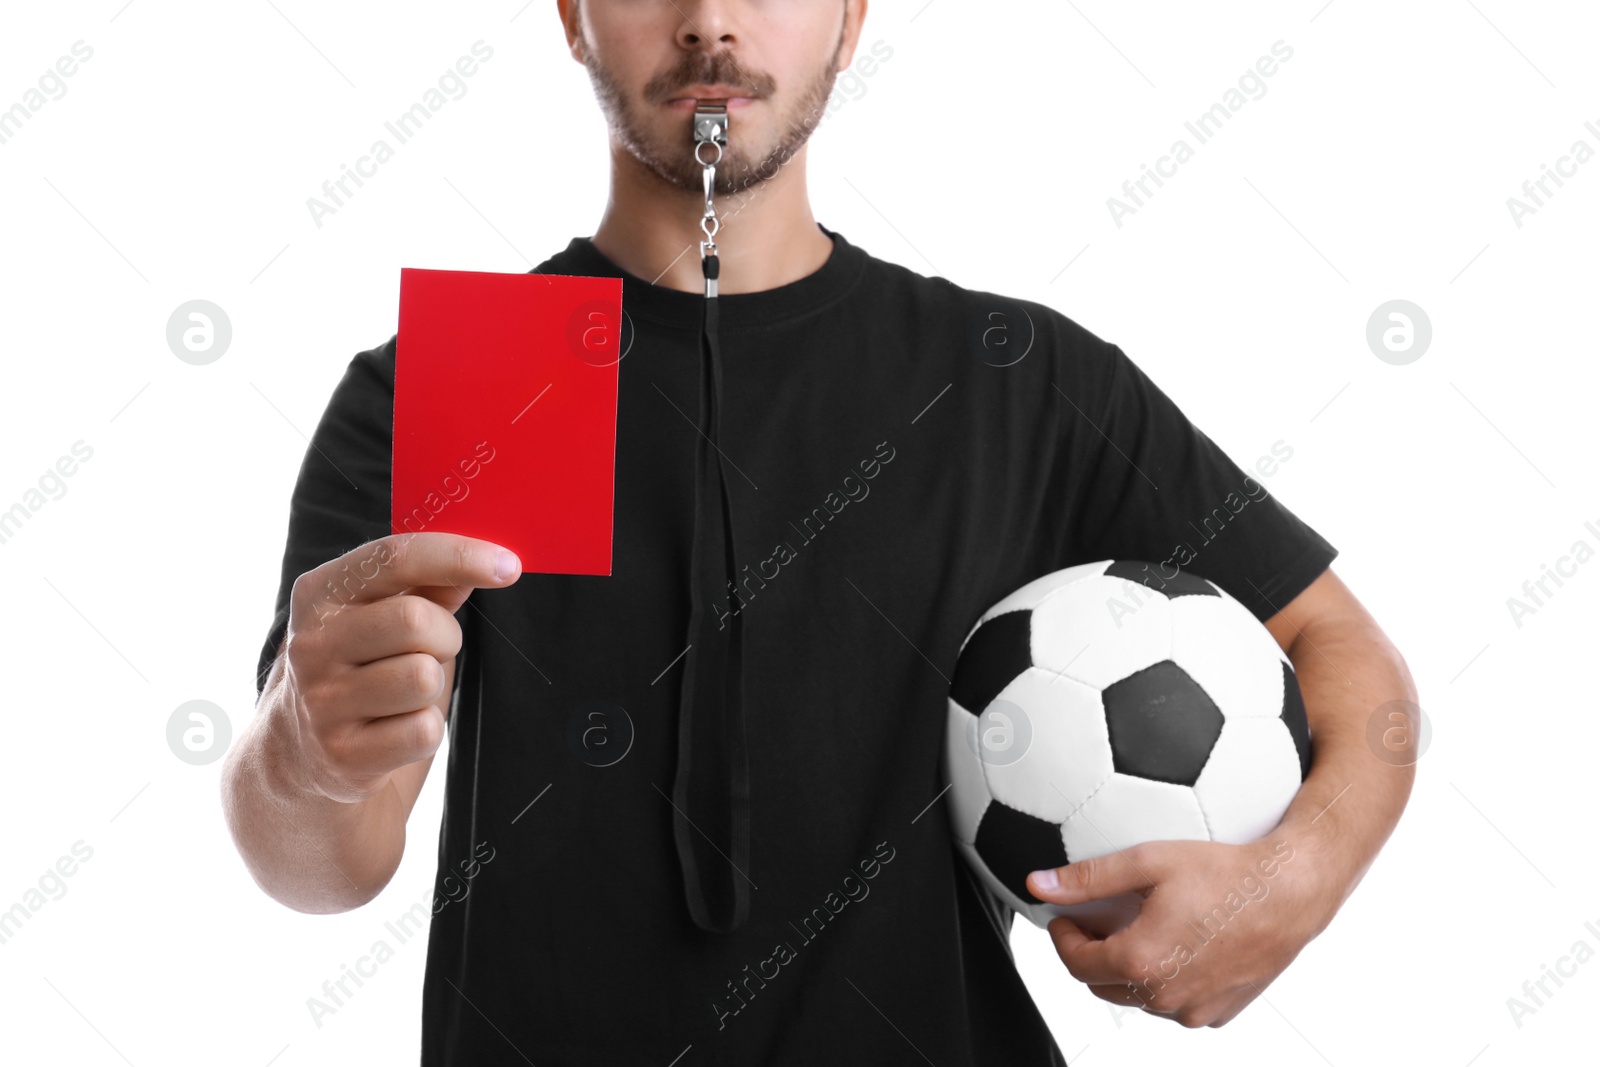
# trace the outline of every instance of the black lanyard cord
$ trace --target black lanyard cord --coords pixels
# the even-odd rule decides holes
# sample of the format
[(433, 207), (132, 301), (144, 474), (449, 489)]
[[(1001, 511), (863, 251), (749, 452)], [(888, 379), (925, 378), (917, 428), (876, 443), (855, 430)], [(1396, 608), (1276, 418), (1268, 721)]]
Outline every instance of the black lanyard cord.
[(689, 909), (696, 926), (711, 932), (728, 932), (744, 924), (749, 912), (750, 780), (744, 712), (742, 612), (708, 610), (707, 591), (736, 589), (737, 575), (731, 509), (720, 445), (720, 405), (724, 397), (716, 289), (719, 264), (712, 242), (702, 261), (707, 284), (700, 361), (700, 432), (697, 436), (693, 534), (691, 552), (689, 642), (680, 700), (677, 760), (673, 790), (673, 832)]

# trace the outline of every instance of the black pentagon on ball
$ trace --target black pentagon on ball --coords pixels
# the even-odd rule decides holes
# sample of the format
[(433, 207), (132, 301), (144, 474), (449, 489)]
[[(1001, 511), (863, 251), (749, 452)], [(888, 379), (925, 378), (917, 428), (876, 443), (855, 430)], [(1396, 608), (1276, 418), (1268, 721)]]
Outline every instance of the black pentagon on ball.
[(950, 690), (951, 697), (962, 707), (976, 715), (981, 714), (992, 700), (1021, 673), (1033, 665), (1030, 644), (1032, 611), (1024, 609), (1004, 613), (985, 621), (971, 636), (959, 655)]
[(1016, 810), (996, 800), (991, 802), (981, 817), (974, 848), (992, 874), (1020, 900), (1027, 904), (1038, 902), (1025, 884), (1027, 874), (1034, 870), (1064, 866), (1068, 862), (1060, 825)]
[(1289, 664), (1280, 660), (1284, 683), (1284, 702), (1280, 717), (1287, 727), (1294, 741), (1300, 764), (1302, 781), (1308, 776), (1313, 756), (1307, 715), (1301, 692), (1294, 672)]
[(1170, 598), (1188, 595), (1220, 596), (1219, 592), (1205, 579), (1179, 570), (1175, 577), (1167, 578), (1160, 574), (1152, 565), (1144, 561), (1118, 560), (1106, 569), (1104, 576), (1137, 582)]
[(1194, 785), (1209, 758), (1224, 724), (1222, 713), (1196, 681), (1177, 664), (1167, 659), (1115, 682), (1101, 691), (1115, 770), (1127, 775), (1185, 786)]

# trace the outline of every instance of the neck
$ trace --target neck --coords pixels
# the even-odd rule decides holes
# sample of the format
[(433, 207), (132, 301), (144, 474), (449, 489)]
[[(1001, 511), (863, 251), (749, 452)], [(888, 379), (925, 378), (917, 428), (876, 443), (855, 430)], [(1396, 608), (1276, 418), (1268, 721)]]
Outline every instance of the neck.
[[(805, 176), (806, 146), (802, 148), (774, 177), (730, 195), (717, 194), (713, 200), (720, 226), (715, 238), (720, 266), (719, 293), (725, 295), (768, 290), (800, 280), (822, 268), (832, 252), (832, 242), (818, 227), (810, 209)], [(678, 189), (667, 184), (623, 148), (613, 142), (610, 190), (606, 208), (592, 239), (595, 248), (631, 275), (668, 288), (697, 294), (705, 290), (698, 242), (705, 238), (699, 223), (704, 210), (704, 194)]]

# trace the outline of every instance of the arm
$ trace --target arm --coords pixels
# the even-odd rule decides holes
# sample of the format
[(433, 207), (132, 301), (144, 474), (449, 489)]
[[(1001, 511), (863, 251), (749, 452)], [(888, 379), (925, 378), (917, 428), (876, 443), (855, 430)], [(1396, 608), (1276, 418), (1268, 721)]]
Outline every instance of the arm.
[[(1398, 699), (1416, 703), (1416, 689), (1404, 660), (1367, 611), (1330, 569), (1265, 624), (1294, 664), (1313, 737), (1313, 764), (1309, 775), (1278, 827), (1262, 841), (1240, 846), (1208, 842), (1156, 842), (1030, 876), (1030, 888), (1041, 900), (1072, 905), (1133, 890), (1146, 897), (1137, 920), (1104, 940), (1091, 937), (1065, 917), (1052, 920), (1049, 931), (1068, 970), (1104, 1000), (1143, 1008), (1188, 1026), (1224, 1025), (1256, 998), (1328, 924), (1361, 879), (1398, 820), (1414, 781), (1414, 738), (1392, 758), (1380, 759), (1367, 745), (1367, 722), (1379, 706)], [(1225, 900), (1240, 899), (1241, 887), (1250, 902), (1212, 937), (1203, 924)]]
[(1330, 569), (1265, 624), (1291, 659), (1305, 700), (1314, 749), (1313, 768), (1274, 835), (1309, 853), (1322, 873), (1319, 934), (1357, 885), (1396, 825), (1412, 788), (1416, 758), (1416, 722), (1402, 736), (1392, 732), (1389, 739), (1405, 742), (1393, 761), (1377, 758), (1367, 741), (1367, 723), (1380, 706), (1399, 699), (1417, 706), (1417, 689), (1402, 655), (1349, 589)]
[(222, 783), (224, 811), (236, 844), (252, 875), (268, 894), (298, 911), (329, 912), (356, 908), (378, 894), (393, 876), (405, 847), (405, 824), (445, 730), (463, 632), (455, 616), (474, 589), (507, 588), (521, 573), (516, 555), (480, 539), (439, 532), (387, 535), (301, 574), (291, 585), (286, 633), (263, 681), (257, 715), (228, 757)]
[(257, 708), (222, 767), (222, 804), (234, 841), (253, 878), (269, 895), (297, 911), (332, 912), (358, 907), (383, 889), (399, 865), (405, 842), (404, 828), (445, 730), (463, 636), (455, 616), (473, 588), (503, 588), (510, 582), (496, 575), (494, 546), (442, 532), (392, 535), (390, 510), (396, 336), (387, 343), (355, 355), (331, 396), (307, 449), (294, 488), (272, 625), (257, 657)]
[[(286, 685), (284, 655), (279, 650), (253, 719), (225, 759), (222, 777), (222, 806), (237, 848), (254, 880), (267, 894), (292, 909), (308, 913), (330, 913), (355, 909), (372, 899), (389, 883), (403, 855), (406, 823), (433, 761), (432, 755), (392, 771), (388, 786), (373, 796), (353, 803), (332, 799), (318, 791), (298, 769), (294, 756), (291, 688)], [(443, 694), (452, 693), (457, 660), (443, 662)], [(439, 703), (447, 716), (448, 694)]]

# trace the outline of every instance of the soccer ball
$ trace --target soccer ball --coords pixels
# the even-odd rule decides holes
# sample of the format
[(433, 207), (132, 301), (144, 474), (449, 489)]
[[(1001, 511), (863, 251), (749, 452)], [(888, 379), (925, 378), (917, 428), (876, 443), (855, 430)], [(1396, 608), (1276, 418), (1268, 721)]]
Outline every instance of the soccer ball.
[(998, 898), (1042, 928), (1056, 915), (1068, 914), (1103, 933), (1129, 922), (1139, 900), (1131, 894), (1106, 904), (1066, 907), (1041, 902), (1025, 888), (1026, 874), (1157, 840), (1253, 841), (1273, 830), (1309, 771), (1312, 747), (1305, 711), (1292, 666), (1272, 635), (1248, 609), (1211, 582), (1185, 571), (1170, 579), (1142, 561), (1107, 561), (1069, 567), (1032, 580), (984, 613), (962, 644), (950, 690), (945, 757), (953, 835), (959, 850)]

